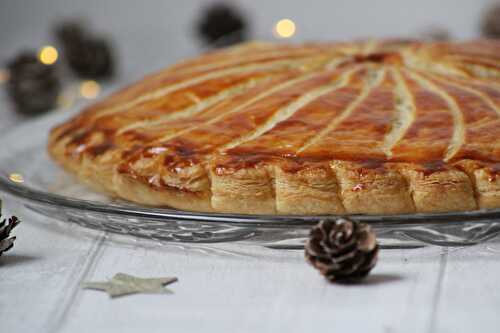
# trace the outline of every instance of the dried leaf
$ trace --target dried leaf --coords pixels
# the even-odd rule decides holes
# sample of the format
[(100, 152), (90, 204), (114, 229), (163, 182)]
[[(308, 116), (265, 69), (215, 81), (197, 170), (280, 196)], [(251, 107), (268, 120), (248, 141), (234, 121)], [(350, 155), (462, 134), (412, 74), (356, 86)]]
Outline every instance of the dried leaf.
[(81, 286), (85, 289), (91, 289), (105, 291), (111, 298), (138, 293), (173, 293), (163, 287), (179, 280), (175, 277), (146, 278), (142, 278), (122, 273), (117, 273), (112, 279), (106, 282), (84, 282)]

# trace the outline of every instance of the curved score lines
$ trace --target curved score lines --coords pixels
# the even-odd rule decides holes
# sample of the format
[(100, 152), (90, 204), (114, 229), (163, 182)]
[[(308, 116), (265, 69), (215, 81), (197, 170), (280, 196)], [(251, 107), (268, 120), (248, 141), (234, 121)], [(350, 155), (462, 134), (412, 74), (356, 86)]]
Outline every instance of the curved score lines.
[[(284, 52), (292, 59), (307, 59), (305, 58), (316, 56), (320, 53), (325, 53), (328, 51), (319, 49), (308, 48), (304, 49), (290, 50), (285, 51), (281, 50), (277, 52), (274, 48), (268, 52), (264, 52), (238, 57), (234, 60), (229, 60), (215, 61), (211, 63), (205, 64), (204, 63), (190, 66), (177, 68), (178, 67), (168, 68), (176, 74), (183, 74), (221, 68), (229, 66), (242, 66), (242, 65), (260, 61), (275, 57), (283, 57)], [(241, 54), (247, 50), (241, 49)], [(190, 64), (186, 64), (185, 66)]]
[(243, 93), (251, 89), (257, 85), (264, 82), (269, 81), (271, 77), (260, 79), (251, 79), (246, 82), (221, 91), (217, 94), (206, 98), (202, 100), (196, 99), (196, 96), (193, 96), (194, 104), (175, 112), (162, 115), (155, 119), (140, 121), (133, 123), (119, 129), (116, 133), (118, 135), (128, 131), (143, 127), (160, 125), (166, 122), (177, 119), (191, 117), (209, 108), (226, 99)]
[[(191, 105), (179, 111), (162, 115), (157, 118), (140, 121), (138, 121), (120, 128), (117, 130), (116, 135), (120, 135), (128, 131), (140, 128), (145, 128), (153, 126), (158, 126), (173, 120), (192, 117), (207, 110), (216, 105), (220, 102), (244, 93), (261, 84), (271, 81), (273, 76), (256, 79), (251, 79), (246, 82), (221, 91), (216, 95), (200, 100), (196, 100), (194, 105)], [(346, 58), (344, 57), (337, 57), (325, 65), (325, 70), (330, 70), (336, 68), (344, 62)]]
[(306, 81), (319, 74), (317, 71), (312, 73), (307, 73), (279, 84), (274, 87), (273, 88), (261, 93), (254, 97), (241, 104), (235, 108), (227, 112), (224, 112), (208, 121), (202, 124), (198, 124), (184, 129), (178, 132), (173, 134), (169, 134), (158, 139), (156, 142), (161, 142), (169, 140), (189, 132), (198, 128), (204, 125), (210, 125), (217, 122), (227, 116), (241, 111), (255, 103), (280, 91), (288, 88), (292, 86), (301, 82)]
[(478, 78), (483, 79), (497, 79), (497, 81), (500, 77), (500, 69), (498, 68), (493, 68), (487, 64), (481, 64), (466, 62), (464, 61), (459, 65), (463, 68), (469, 73)]
[[(322, 138), (330, 132), (332, 131), (356, 109), (369, 95), (374, 88), (381, 84), (386, 74), (385, 70), (377, 70), (374, 77), (369, 77), (361, 93), (340, 115), (332, 120), (329, 124), (310, 139), (301, 147), (297, 150), (297, 154), (298, 154), (306, 150), (310, 147), (321, 141)], [(368, 76), (371, 74), (367, 74)]]
[(405, 83), (399, 71), (392, 67), (390, 71), (396, 83), (395, 90), (395, 115), (392, 122), (390, 132), (384, 137), (383, 150), (387, 157), (392, 156), (392, 149), (403, 137), (415, 119), (416, 109), (413, 97)]
[(442, 98), (447, 104), (451, 113), (453, 121), (453, 132), (450, 143), (447, 150), (446, 154), (443, 159), (446, 162), (450, 160), (460, 149), (463, 145), (465, 141), (465, 136), (466, 134), (464, 118), (462, 112), (460, 108), (454, 99), (448, 94), (440, 88), (414, 71), (406, 71), (410, 77), (420, 84), (430, 89)]
[(338, 67), (350, 59), (352, 58), (349, 56), (343, 56), (335, 55), (337, 56), (332, 56), (330, 60), (325, 66), (325, 70), (330, 70), (334, 69)]
[[(455, 79), (447, 80), (434, 74), (426, 74), (433, 79), (442, 83), (448, 84), (458, 88), (466, 91), (478, 97), (486, 104), (496, 112), (500, 118), (500, 107), (488, 96), (484, 93), (470, 86), (467, 86), (467, 82), (463, 82), (463, 84), (459, 84)], [(500, 89), (498, 86), (497, 89)]]
[[(110, 115), (126, 111), (142, 103), (161, 98), (178, 90), (187, 88), (196, 84), (199, 84), (209, 80), (221, 78), (225, 76), (236, 74), (241, 74), (259, 70), (271, 69), (283, 67), (291, 67), (303, 65), (305, 62), (312, 61), (313, 57), (309, 59), (293, 60), (283, 60), (262, 64), (254, 64), (220, 70), (206, 74), (158, 89), (150, 93), (140, 96), (133, 100), (115, 107), (102, 110), (99, 112), (94, 120)], [(318, 60), (322, 58), (319, 56)]]
[[(297, 99), (286, 106), (274, 114), (262, 125), (254, 130), (254, 131), (242, 136), (236, 140), (222, 146), (218, 149), (219, 151), (234, 148), (246, 142), (256, 139), (273, 128), (279, 123), (288, 119), (299, 110), (322, 96), (337, 90), (344, 86), (348, 83), (351, 76), (357, 69), (351, 69), (340, 75), (340, 77), (325, 85), (314, 89), (305, 93)], [(333, 77), (336, 74), (332, 74)]]
[(422, 50), (416, 52), (411, 50), (407, 50), (403, 52), (404, 58), (405, 69), (420, 71), (424, 71), (427, 73), (434, 73), (438, 74), (464, 78), (468, 77), (467, 73), (462, 70), (457, 68), (446, 62), (440, 61), (436, 61), (433, 59), (429, 59), (425, 54), (421, 54)]

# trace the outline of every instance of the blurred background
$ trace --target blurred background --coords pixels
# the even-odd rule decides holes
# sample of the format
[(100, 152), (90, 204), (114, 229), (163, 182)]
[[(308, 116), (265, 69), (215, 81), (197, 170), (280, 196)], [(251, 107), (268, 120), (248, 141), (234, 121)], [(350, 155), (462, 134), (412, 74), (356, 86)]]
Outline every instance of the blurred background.
[[(120, 57), (120, 66), (124, 75), (136, 75), (155, 70), (199, 51), (200, 45), (195, 32), (195, 23), (210, 6), (219, 2), (203, 0), (5, 0), (0, 0), (0, 60), (6, 60), (20, 49), (37, 47), (53, 42), (52, 29), (59, 20), (70, 18), (84, 18), (95, 31), (111, 36)], [(475, 37), (480, 34), (480, 21), (483, 11), (495, 1), (485, 0), (283, 0), (230, 0), (223, 2), (239, 10), (248, 22), (249, 38), (272, 39), (274, 26), (282, 17), (295, 21), (296, 29), (292, 41), (350, 39), (359, 37), (416, 36), (433, 28), (445, 29), (456, 38), (463, 39)]]
[[(432, 39), (469, 39), (483, 36), (500, 37), (500, 6), (496, 0), (382, 0), (378, 1), (356, 0), (305, 1), (301, 0), (229, 0), (225, 1), (191, 0), (176, 1), (154, 0), (0, 0), (0, 84), (4, 86), (9, 104), (2, 103), (0, 118), (4, 128), (11, 117), (1, 114), (15, 110), (31, 115), (66, 106), (71, 106), (75, 98), (97, 98), (104, 89), (134, 81), (146, 74), (182, 59), (210, 49), (252, 39), (293, 41), (330, 40), (345, 40), (370, 37), (402, 37)], [(38, 67), (33, 57), (48, 67)], [(26, 100), (37, 101), (29, 104)]]

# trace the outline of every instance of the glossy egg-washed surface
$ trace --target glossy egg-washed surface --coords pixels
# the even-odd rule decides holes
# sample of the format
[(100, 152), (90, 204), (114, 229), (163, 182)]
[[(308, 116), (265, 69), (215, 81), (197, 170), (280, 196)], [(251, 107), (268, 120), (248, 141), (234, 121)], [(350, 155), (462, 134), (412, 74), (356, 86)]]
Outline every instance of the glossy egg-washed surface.
[[(75, 165), (90, 161), (106, 165), (118, 174), (127, 175), (159, 191), (163, 189), (210, 193), (212, 177), (235, 174), (238, 170), (272, 164), (289, 173), (332, 162), (352, 162), (357, 170), (382, 173), (404, 166), (420, 173), (425, 178), (433, 173), (451, 170), (467, 175), (476, 197), (481, 194), (475, 179), (479, 170), (495, 183), (500, 166), (500, 42), (476, 41), (457, 43), (425, 43), (397, 40), (346, 43), (331, 43), (292, 45), (252, 43), (200, 56), (151, 75), (87, 108), (76, 117), (54, 129), (50, 139), (51, 152), (62, 164)], [(362, 191), (364, 184), (354, 184), (353, 191)], [(475, 206), (463, 208), (483, 208), (476, 202)]]

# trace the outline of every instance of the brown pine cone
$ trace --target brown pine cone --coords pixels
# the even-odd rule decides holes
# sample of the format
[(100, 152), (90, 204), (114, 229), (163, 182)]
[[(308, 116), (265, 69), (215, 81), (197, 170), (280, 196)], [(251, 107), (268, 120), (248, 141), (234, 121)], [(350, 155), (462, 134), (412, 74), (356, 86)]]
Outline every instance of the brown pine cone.
[(360, 279), (366, 276), (375, 265), (377, 261), (378, 247), (375, 234), (367, 224), (352, 221), (345, 218), (341, 218), (336, 220), (323, 220), (311, 229), (310, 237), (305, 246), (305, 256), (308, 262), (320, 271), (326, 278), (332, 282), (337, 281), (352, 281)]
[(496, 38), (496, 39), (500, 38), (500, 2), (487, 9), (482, 20), (481, 30), (484, 37), (492, 38)]
[(46, 65), (40, 62), (34, 52), (23, 52), (18, 55), (8, 64), (9, 78), (7, 86), (7, 91), (12, 101), (16, 107), (16, 110), (25, 114), (36, 115), (50, 110), (55, 107), (60, 90), (60, 82), (56, 66), (52, 65)]
[(85, 30), (82, 24), (75, 22), (63, 22), (56, 29), (56, 35), (62, 45), (63, 53), (69, 66), (73, 71), (77, 75), (84, 78), (105, 79), (113, 77), (114, 71), (114, 58), (111, 45), (107, 40), (96, 37)]
[(247, 39), (247, 24), (245, 19), (241, 13), (235, 8), (224, 3), (216, 3), (207, 8), (198, 22), (197, 28), (199, 36), (208, 44), (214, 47), (224, 47), (239, 43)]

